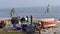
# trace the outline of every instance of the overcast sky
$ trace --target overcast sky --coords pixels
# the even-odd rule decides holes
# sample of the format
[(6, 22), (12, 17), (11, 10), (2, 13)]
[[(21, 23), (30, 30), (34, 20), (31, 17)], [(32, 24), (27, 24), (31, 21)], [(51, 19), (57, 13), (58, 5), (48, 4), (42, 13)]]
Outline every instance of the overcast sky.
[(60, 0), (0, 0), (0, 8), (13, 8), (26, 7), (34, 7), (47, 6), (49, 4), (52, 6), (60, 6), (59, 2), (60, 4)]

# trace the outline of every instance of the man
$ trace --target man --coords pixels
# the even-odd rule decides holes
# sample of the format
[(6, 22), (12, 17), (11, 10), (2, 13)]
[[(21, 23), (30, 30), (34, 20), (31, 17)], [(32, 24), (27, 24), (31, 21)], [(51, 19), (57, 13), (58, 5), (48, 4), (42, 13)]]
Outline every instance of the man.
[(25, 20), (25, 18), (23, 16), (20, 21), (21, 21), (22, 24)]

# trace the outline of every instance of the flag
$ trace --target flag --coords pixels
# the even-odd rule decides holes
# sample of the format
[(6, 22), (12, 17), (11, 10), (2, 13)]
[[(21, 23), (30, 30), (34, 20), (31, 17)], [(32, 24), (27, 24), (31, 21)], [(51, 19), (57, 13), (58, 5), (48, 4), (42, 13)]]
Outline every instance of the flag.
[(14, 13), (15, 13), (14, 8), (10, 11), (10, 17), (12, 17)]
[(49, 12), (49, 5), (48, 3), (47, 10), (44, 12), (47, 13)]

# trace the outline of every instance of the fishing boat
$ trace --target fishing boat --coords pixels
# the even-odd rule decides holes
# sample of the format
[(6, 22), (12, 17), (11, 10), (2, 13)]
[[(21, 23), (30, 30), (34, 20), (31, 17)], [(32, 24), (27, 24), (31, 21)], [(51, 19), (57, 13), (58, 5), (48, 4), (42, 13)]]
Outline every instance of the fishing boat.
[(59, 21), (53, 18), (42, 18), (44, 19), (40, 19), (40, 21), (43, 27), (50, 27), (53, 26), (51, 27), (57, 26), (58, 22)]

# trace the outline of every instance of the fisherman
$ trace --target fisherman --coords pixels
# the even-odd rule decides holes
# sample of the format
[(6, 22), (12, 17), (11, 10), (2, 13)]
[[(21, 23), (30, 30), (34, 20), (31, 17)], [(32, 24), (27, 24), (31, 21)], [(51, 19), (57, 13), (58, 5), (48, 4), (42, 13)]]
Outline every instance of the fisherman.
[(25, 18), (23, 16), (20, 21), (21, 21), (22, 24), (25, 20)]
[(1, 28), (5, 27), (6, 23), (5, 25), (3, 19), (0, 24), (0, 28)]
[(17, 24), (21, 24), (20, 18), (21, 17), (17, 16), (17, 19), (19, 23)]
[(41, 21), (40, 23), (38, 19), (38, 24), (36, 25), (41, 26)]
[(30, 15), (31, 23), (32, 25), (32, 21), (33, 17), (34, 16)]
[(26, 28), (28, 28), (26, 30), (27, 34), (34, 34), (34, 32), (35, 26), (33, 24), (29, 24), (29, 26), (28, 24)]
[(27, 20), (30, 25), (31, 21), (30, 17), (27, 18), (27, 19)]
[(18, 18), (16, 17), (12, 17), (11, 22), (13, 24), (18, 24), (19, 22)]
[(25, 19), (26, 21), (27, 23), (28, 21), (28, 17), (27, 15)]

